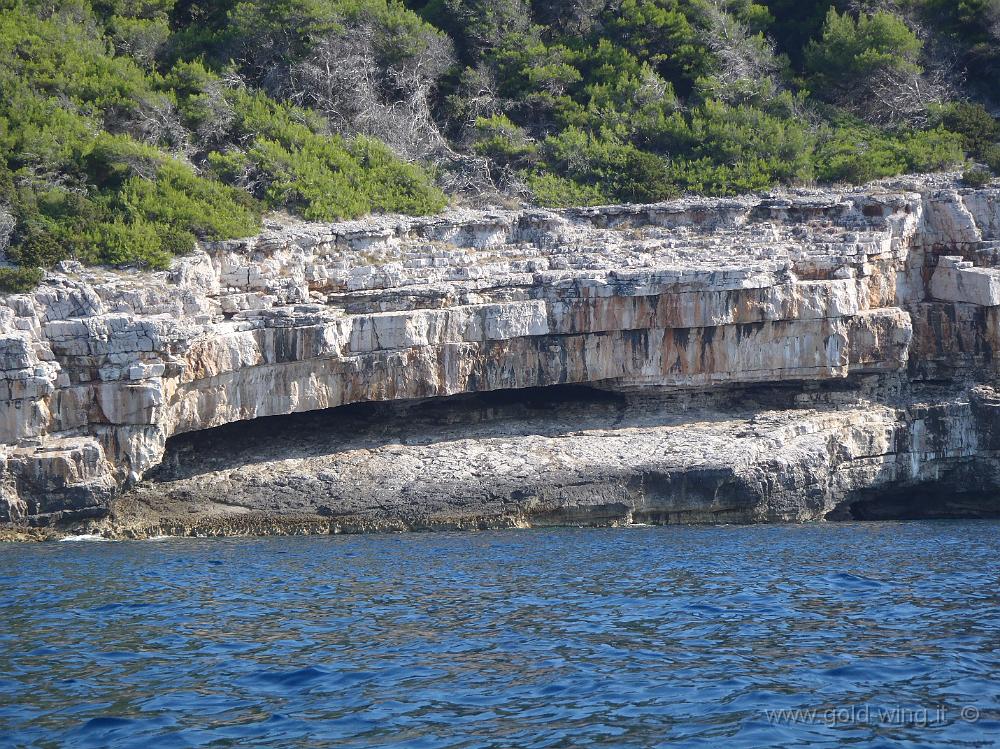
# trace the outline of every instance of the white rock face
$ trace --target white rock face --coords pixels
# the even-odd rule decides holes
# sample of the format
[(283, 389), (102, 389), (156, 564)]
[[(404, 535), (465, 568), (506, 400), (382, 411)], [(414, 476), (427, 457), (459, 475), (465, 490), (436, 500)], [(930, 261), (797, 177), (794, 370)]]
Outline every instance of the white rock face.
[(815, 384), (873, 377), (897, 390), (913, 381), (974, 378), (987, 383), (993, 374), (1000, 304), (1000, 272), (993, 267), (1000, 236), (1000, 191), (859, 191), (801, 191), (791, 195), (550, 211), (457, 211), (431, 219), (386, 217), (329, 225), (274, 226), (255, 238), (208, 245), (164, 273), (100, 270), (66, 262), (32, 294), (0, 297), (0, 517), (36, 522), (106, 514), (113, 498), (161, 462), (167, 438), (235, 422), (369, 401), (394, 401), (573, 383), (645, 395), (779, 383)]

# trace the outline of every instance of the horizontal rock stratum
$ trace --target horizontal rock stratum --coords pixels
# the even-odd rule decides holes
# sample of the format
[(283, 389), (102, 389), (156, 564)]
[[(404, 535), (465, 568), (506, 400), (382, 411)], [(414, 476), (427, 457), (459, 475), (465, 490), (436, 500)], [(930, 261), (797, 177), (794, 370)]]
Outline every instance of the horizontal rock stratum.
[[(60, 526), (81, 522), (110, 534), (290, 532), (579, 523), (806, 520), (824, 518), (997, 513), (1000, 482), (1000, 396), (994, 391), (1000, 336), (1000, 191), (944, 188), (920, 181), (848, 191), (800, 191), (776, 195), (550, 211), (456, 211), (434, 218), (381, 217), (337, 224), (276, 224), (256, 238), (207, 245), (161, 274), (62, 266), (33, 293), (0, 298), (0, 518), (20, 524)], [(323, 410), (368, 403), (361, 411)]]

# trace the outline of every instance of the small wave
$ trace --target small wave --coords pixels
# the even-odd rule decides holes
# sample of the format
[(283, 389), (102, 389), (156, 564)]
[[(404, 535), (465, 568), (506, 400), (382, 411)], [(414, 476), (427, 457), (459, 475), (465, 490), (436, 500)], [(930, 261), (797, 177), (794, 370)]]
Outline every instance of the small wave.
[(821, 673), (825, 676), (831, 678), (859, 680), (858, 681), (870, 678), (876, 678), (879, 674), (879, 670), (872, 667), (866, 664), (860, 664), (856, 665), (846, 665), (823, 670)]
[(106, 542), (108, 539), (98, 534), (82, 534), (78, 535), (73, 535), (65, 536), (59, 539), (60, 542)]
[(844, 572), (827, 575), (827, 580), (835, 584), (861, 587), (878, 588), (885, 587), (886, 583), (880, 580), (856, 574)]
[(79, 729), (84, 732), (104, 731), (131, 726), (133, 721), (123, 718), (107, 716), (103, 716), (90, 719)]
[(288, 687), (294, 687), (304, 685), (327, 676), (329, 673), (322, 669), (314, 667), (306, 667), (301, 669), (288, 672), (279, 672), (269, 671), (261, 672), (256, 675), (258, 680), (265, 682)]

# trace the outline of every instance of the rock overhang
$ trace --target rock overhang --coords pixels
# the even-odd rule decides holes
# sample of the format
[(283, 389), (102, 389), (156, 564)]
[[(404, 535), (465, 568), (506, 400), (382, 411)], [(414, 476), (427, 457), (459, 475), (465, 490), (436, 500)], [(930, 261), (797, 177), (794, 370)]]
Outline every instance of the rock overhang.
[[(925, 343), (947, 313), (981, 307), (984, 321), (994, 315), (993, 273), (981, 265), (1000, 223), (1000, 191), (867, 191), (851, 190), (552, 211), (462, 211), (427, 219), (384, 217), (332, 225), (272, 225), (257, 238), (206, 245), (162, 273), (117, 272), (66, 264), (35, 292), (0, 300), (0, 381), (8, 398), (0, 403), (6, 515), (16, 519), (92, 510), (157, 464), (169, 436), (253, 418), (320, 409), (356, 402), (434, 397), (486, 390), (597, 382), (603, 387), (650, 391), (839, 379), (855, 374), (902, 378), (949, 365), (949, 342)], [(955, 340), (976, 339), (984, 350), (996, 331), (972, 313)], [(988, 370), (992, 363), (962, 346), (969, 368)], [(914, 351), (929, 355), (915, 368)]]

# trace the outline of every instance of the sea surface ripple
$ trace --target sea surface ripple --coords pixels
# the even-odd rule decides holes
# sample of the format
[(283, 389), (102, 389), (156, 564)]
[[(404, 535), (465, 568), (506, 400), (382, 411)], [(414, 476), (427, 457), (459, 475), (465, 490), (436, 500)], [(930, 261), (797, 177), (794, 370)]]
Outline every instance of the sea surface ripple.
[(321, 747), (812, 746), (993, 746), (1000, 742), (1000, 522), (970, 521), (763, 526), (584, 529), (256, 539), (173, 539), (155, 542), (33, 544), (0, 546), (0, 747)]

